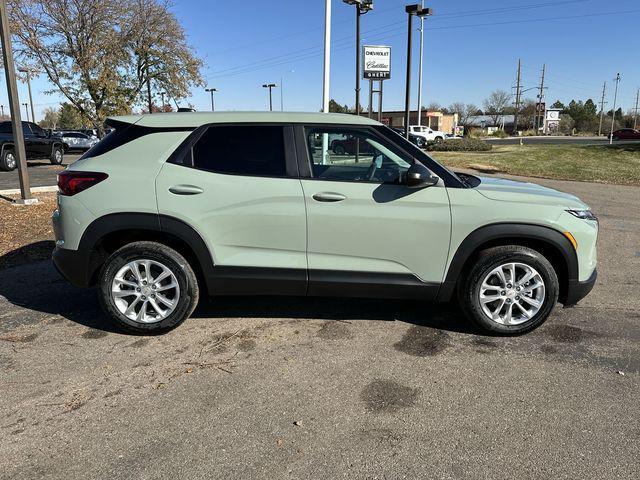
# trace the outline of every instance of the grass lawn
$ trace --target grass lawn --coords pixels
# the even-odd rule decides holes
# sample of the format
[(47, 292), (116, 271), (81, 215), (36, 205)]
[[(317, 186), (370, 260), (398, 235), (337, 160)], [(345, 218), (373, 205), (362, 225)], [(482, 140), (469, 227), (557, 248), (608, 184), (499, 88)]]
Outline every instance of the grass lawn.
[(466, 168), (471, 164), (479, 164), (497, 167), (504, 173), (527, 176), (568, 180), (629, 185), (640, 185), (640, 143), (635, 144), (586, 146), (578, 145), (532, 145), (526, 146), (513, 145), (495, 146), (490, 152), (428, 152), (436, 159), (449, 167)]

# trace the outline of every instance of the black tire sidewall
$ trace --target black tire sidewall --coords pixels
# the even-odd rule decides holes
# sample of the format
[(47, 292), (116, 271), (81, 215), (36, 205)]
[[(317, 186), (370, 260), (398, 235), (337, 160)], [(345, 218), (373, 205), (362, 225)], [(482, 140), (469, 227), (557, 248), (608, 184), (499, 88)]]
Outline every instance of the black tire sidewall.
[[(197, 303), (199, 294), (196, 276), (187, 261), (182, 256), (172, 249), (161, 244), (149, 242), (137, 242), (120, 249), (110, 256), (103, 266), (99, 277), (100, 302), (106, 313), (124, 330), (135, 333), (145, 333), (149, 334), (165, 332), (179, 325), (193, 312)], [(120, 312), (115, 305), (111, 296), (111, 287), (113, 279), (118, 271), (128, 262), (143, 259), (154, 260), (167, 266), (176, 276), (180, 290), (180, 297), (176, 309), (166, 318), (159, 322), (147, 324), (139, 323), (129, 319)]]
[[(502, 249), (496, 249), (483, 256), (471, 269), (467, 278), (459, 292), (459, 298), (466, 315), (478, 326), (485, 331), (495, 334), (510, 335), (516, 335), (528, 332), (536, 328), (546, 321), (556, 304), (559, 292), (559, 284), (557, 276), (552, 266), (546, 258), (536, 251), (523, 247), (512, 249), (508, 248)], [(545, 296), (542, 308), (528, 321), (518, 325), (501, 325), (487, 318), (482, 309), (479, 299), (479, 292), (482, 281), (488, 272), (502, 264), (513, 262), (526, 264), (535, 269), (541, 276), (545, 284)]]
[(334, 146), (333, 150), (336, 155), (344, 155), (346, 152), (345, 148), (341, 145), (338, 145)]

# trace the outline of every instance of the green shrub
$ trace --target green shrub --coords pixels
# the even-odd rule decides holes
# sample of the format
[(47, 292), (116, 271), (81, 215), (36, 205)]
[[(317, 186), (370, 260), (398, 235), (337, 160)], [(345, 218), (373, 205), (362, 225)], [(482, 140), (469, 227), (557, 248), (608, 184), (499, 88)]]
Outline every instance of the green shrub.
[(490, 135), (491, 137), (500, 138), (507, 138), (508, 136), (507, 132), (504, 130), (496, 130)]
[(482, 140), (470, 138), (465, 138), (461, 139), (454, 139), (446, 140), (440, 143), (432, 144), (428, 145), (426, 149), (428, 151), (437, 151), (441, 152), (452, 151), (489, 151), (492, 149), (492, 145)]
[(465, 130), (465, 137), (470, 138), (476, 138), (485, 137), (486, 135), (483, 129), (477, 128), (470, 128)]

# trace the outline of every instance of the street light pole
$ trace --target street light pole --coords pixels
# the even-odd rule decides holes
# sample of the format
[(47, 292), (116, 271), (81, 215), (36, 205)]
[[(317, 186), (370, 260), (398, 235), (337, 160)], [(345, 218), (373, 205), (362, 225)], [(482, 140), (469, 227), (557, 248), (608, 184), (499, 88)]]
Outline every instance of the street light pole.
[(355, 111), (356, 115), (360, 115), (360, 59), (361, 50), (360, 43), (360, 17), (373, 9), (373, 0), (343, 0), (344, 3), (355, 6), (356, 16), (356, 66), (355, 70), (356, 74), (356, 86), (355, 90), (356, 94), (355, 99)]
[(161, 98), (161, 112), (164, 112), (165, 110), (165, 98), (166, 92), (160, 92)]
[(9, 106), (11, 114), (12, 128), (14, 139), (14, 154), (17, 162), (21, 197), (16, 203), (28, 204), (37, 202), (37, 200), (33, 199), (31, 194), (29, 178), (26, 161), (26, 156), (23, 133), (20, 115), (20, 110), (14, 62), (11, 41), (11, 36), (7, 12), (6, 0), (0, 0), (0, 32), (3, 60), (8, 91)]
[(262, 84), (263, 88), (268, 88), (269, 92), (269, 111), (273, 111), (272, 96), (272, 88), (274, 88), (278, 86), (278, 85), (274, 83), (270, 83), (268, 84)]
[[(418, 117), (417, 124), (419, 127), (421, 124), (422, 102), (423, 73), (423, 64), (424, 42), (424, 19), (425, 18), (421, 17), (420, 22), (420, 40), (419, 63), (418, 95), (417, 106)], [(424, 0), (421, 0), (421, 8), (424, 8)]]
[(29, 116), (28, 108), (29, 104), (27, 103), (22, 103), (22, 104), (25, 108), (25, 113), (27, 121), (30, 121)]
[(405, 116), (404, 120), (405, 134), (405, 138), (409, 139), (410, 104), (410, 93), (411, 71), (412, 36), (412, 19), (414, 15), (422, 18), (425, 16), (432, 15), (432, 9), (428, 8), (423, 8), (418, 4), (414, 4), (405, 6), (405, 10), (408, 15), (407, 52), (406, 67), (407, 67), (406, 74), (405, 99)]
[(214, 93), (218, 91), (218, 89), (214, 88), (206, 88), (205, 91), (210, 93), (211, 97), (211, 111), (214, 112), (215, 110), (214, 97)]
[(325, 0), (325, 21), (324, 44), (324, 54), (323, 77), (323, 113), (329, 113), (329, 104), (330, 100), (329, 98), (330, 76), (330, 48), (331, 26), (331, 0)]

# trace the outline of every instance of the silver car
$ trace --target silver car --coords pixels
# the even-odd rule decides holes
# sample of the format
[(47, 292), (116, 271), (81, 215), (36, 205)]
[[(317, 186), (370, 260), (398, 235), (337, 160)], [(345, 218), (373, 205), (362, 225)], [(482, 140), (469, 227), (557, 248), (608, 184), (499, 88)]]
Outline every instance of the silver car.
[(90, 136), (84, 133), (72, 131), (70, 132), (59, 132), (58, 135), (66, 146), (67, 150), (87, 150), (100, 141), (96, 136)]

